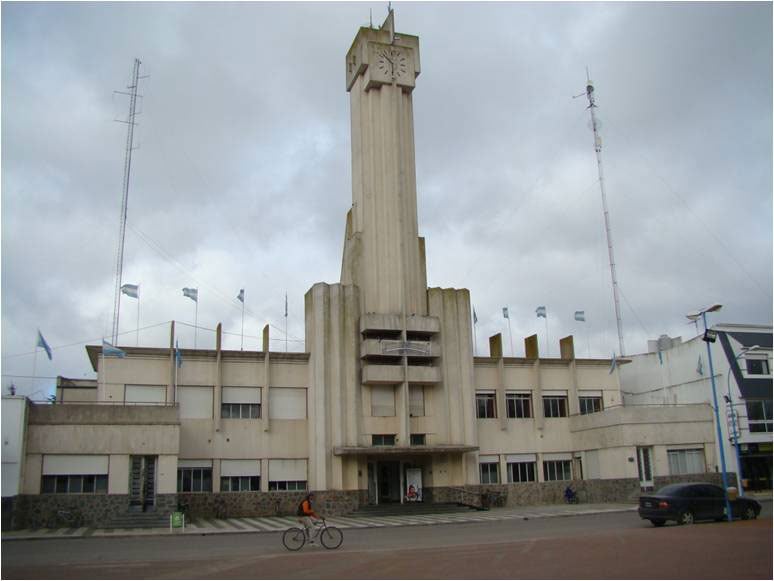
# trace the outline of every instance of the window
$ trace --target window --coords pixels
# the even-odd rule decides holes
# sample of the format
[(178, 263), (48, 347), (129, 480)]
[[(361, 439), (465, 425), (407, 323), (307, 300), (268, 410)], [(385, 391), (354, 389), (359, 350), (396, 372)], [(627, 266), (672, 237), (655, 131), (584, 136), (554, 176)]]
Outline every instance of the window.
[(371, 415), (377, 417), (391, 417), (396, 415), (395, 394), (395, 388), (391, 385), (386, 386), (371, 386)]
[(543, 399), (544, 413), (544, 417), (548, 418), (567, 417), (567, 396), (544, 396)]
[(494, 392), (476, 392), (476, 408), (477, 418), (496, 418), (496, 396)]
[(421, 417), (425, 415), (424, 386), (409, 386), (409, 411), (411, 417)]
[(508, 418), (532, 418), (531, 394), (527, 393), (506, 393), (506, 410)]
[(773, 418), (772, 413), (772, 400), (747, 400), (746, 404), (748, 420), (748, 428), (751, 433), (772, 432), (772, 422)]
[(771, 375), (770, 371), (768, 358), (758, 358), (748, 355), (746, 358), (747, 375)]
[(410, 446), (422, 446), (426, 445), (426, 434), (411, 434), (410, 439)]
[(221, 393), (221, 417), (225, 419), (257, 419), (261, 417), (261, 392), (259, 387), (227, 387), (223, 386)]
[(307, 488), (307, 481), (297, 481), (269, 481), (269, 491), (305, 491)]
[(307, 459), (303, 458), (299, 459), (269, 459), (269, 480), (268, 487), (269, 491), (302, 491), (307, 489)]
[(579, 398), (580, 410), (580, 414), (584, 415), (603, 411), (602, 410), (602, 396), (584, 396)]
[(210, 419), (213, 415), (213, 387), (209, 386), (179, 386), (177, 389), (177, 400), (179, 404), (179, 417), (182, 419)]
[(508, 478), (508, 483), (523, 482), (532, 482), (536, 481), (536, 462), (510, 462), (507, 464)]
[(221, 479), (221, 492), (233, 492), (256, 491), (260, 491), (260, 476), (223, 476)]
[(692, 474), (705, 473), (704, 451), (701, 449), (693, 449), (671, 450), (667, 450), (670, 473), (670, 475)]
[(225, 419), (255, 419), (260, 418), (260, 404), (236, 403), (223, 403), (221, 406), (221, 417)]
[(571, 466), (571, 460), (547, 460), (543, 462), (544, 476), (544, 481), (553, 481), (570, 480), (572, 479)]
[(395, 446), (395, 434), (372, 434), (372, 446)]
[(43, 475), (41, 482), (41, 493), (64, 493), (107, 494), (108, 475)]
[(192, 468), (184, 467), (178, 469), (178, 492), (212, 492), (212, 467), (200, 467)]
[(481, 484), (495, 484), (499, 483), (499, 462), (480, 462), (480, 480)]
[(270, 419), (294, 420), (307, 418), (307, 390), (303, 388), (272, 387), (269, 391), (269, 413)]

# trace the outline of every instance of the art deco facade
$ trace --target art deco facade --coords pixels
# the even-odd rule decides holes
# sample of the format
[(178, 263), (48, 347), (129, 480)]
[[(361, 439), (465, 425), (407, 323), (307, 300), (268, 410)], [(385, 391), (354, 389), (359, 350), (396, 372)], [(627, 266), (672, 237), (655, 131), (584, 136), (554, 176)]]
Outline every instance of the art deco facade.
[(350, 95), (352, 143), (352, 209), (347, 213), (340, 283), (315, 283), (305, 295), (305, 349), (303, 353), (270, 353), (267, 325), (261, 352), (221, 350), (219, 326), (215, 350), (184, 350), (176, 357), (173, 325), (168, 348), (125, 348), (126, 358), (104, 357), (99, 346), (86, 348), (99, 378), (94, 383), (60, 380), (56, 405), (28, 405), (19, 447), (17, 499), (19, 522), (41, 522), (54, 505), (77, 502), (95, 523), (131, 509), (169, 512), (180, 500), (199, 513), (243, 516), (292, 512), (301, 490), (316, 490), (326, 512), (348, 512), (365, 504), (460, 501), (480, 504), (480, 490), (498, 491), (500, 503), (557, 502), (570, 479), (593, 500), (622, 500), (661, 479), (683, 477), (669, 472), (668, 454), (671, 449), (701, 449), (706, 467), (715, 465), (711, 410), (707, 404), (623, 407), (619, 378), (620, 361), (575, 358), (572, 337), (562, 339), (560, 358), (540, 358), (535, 337), (525, 339), (526, 358), (503, 358), (500, 335), (490, 338), (490, 356), (474, 358), (470, 298), (467, 289), (427, 288), (425, 247), (417, 219), (412, 96), (421, 69), (418, 37), (394, 33), (392, 12), (381, 28), (361, 28), (345, 58), (346, 88)]

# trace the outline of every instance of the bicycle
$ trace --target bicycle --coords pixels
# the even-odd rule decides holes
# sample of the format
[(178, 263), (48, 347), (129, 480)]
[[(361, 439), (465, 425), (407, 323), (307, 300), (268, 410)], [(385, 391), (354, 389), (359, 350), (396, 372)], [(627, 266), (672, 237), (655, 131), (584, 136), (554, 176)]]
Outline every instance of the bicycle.
[[(314, 532), (311, 534), (310, 541), (318, 538), (323, 547), (327, 549), (336, 549), (343, 543), (343, 534), (340, 529), (334, 526), (328, 526), (324, 518), (321, 518), (318, 522), (314, 524)], [(291, 527), (283, 533), (282, 541), (284, 546), (291, 551), (296, 551), (301, 549), (307, 542), (306, 534), (304, 529), (299, 527)]]

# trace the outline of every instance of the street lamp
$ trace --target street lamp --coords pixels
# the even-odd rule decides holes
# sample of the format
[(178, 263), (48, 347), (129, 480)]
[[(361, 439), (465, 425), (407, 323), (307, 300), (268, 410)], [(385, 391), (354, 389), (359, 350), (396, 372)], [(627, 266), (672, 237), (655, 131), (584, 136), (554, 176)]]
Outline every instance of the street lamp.
[(703, 339), (707, 345), (707, 351), (710, 370), (710, 375), (714, 407), (718, 445), (721, 463), (721, 472), (724, 496), (726, 505), (727, 519), (730, 523), (733, 519), (731, 506), (728, 494), (727, 473), (722, 435), (720, 423), (718, 401), (710, 343), (714, 342), (716, 338), (716, 333), (708, 333), (708, 328), (706, 318), (706, 313), (719, 311), (723, 306), (719, 304), (715, 304), (696, 313), (687, 315), (688, 320), (695, 321), (701, 317), (704, 327), (704, 334)]
[[(731, 371), (730, 365), (727, 375), (727, 394), (724, 398), (729, 406), (732, 423), (732, 434), (735, 449), (737, 468), (737, 485), (740, 496), (744, 491), (742, 483), (742, 468), (739, 441), (739, 435), (737, 431), (736, 416), (733, 401), (730, 383)], [(735, 358), (735, 361), (746, 355), (748, 353), (760, 349), (759, 345), (743, 348)]]

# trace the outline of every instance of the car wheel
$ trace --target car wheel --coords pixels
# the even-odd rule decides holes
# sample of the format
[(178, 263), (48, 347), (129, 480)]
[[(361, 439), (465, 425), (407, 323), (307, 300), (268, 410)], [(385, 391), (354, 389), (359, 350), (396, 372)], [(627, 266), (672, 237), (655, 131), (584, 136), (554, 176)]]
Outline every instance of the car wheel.
[(655, 527), (659, 527), (664, 526), (665, 522), (665, 520), (661, 519), (651, 519), (651, 522)]
[(689, 510), (684, 510), (679, 513), (678, 518), (678, 524), (683, 525), (689, 525), (694, 524), (695, 519), (694, 518), (694, 514)]
[(742, 514), (742, 519), (745, 520), (749, 520), (756, 519), (757, 516), (753, 507), (752, 506), (748, 506), (743, 509)]

